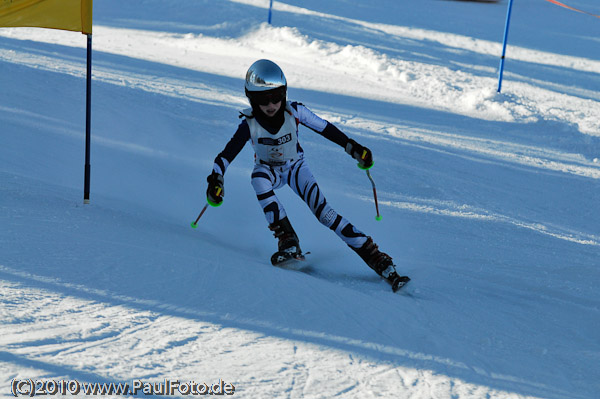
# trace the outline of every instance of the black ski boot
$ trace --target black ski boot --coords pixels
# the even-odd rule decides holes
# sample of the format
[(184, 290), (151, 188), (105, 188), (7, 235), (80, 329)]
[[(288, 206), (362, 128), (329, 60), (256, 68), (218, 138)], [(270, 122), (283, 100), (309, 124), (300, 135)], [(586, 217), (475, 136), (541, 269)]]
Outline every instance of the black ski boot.
[(377, 245), (373, 241), (371, 237), (367, 237), (367, 240), (359, 249), (351, 247), (365, 262), (373, 270), (391, 284), (394, 292), (398, 291), (403, 286), (410, 281), (410, 278), (406, 276), (399, 276), (396, 270), (391, 257), (387, 254), (379, 250)]
[(273, 231), (276, 238), (278, 238), (278, 251), (271, 256), (271, 263), (275, 266), (281, 265), (293, 260), (303, 260), (304, 258), (299, 244), (299, 240), (288, 218), (286, 217), (270, 225), (269, 229)]

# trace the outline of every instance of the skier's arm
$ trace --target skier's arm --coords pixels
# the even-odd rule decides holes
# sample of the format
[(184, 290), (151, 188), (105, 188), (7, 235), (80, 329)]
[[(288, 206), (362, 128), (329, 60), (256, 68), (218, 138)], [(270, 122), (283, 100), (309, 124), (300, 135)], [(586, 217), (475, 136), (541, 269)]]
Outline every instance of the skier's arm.
[(340, 146), (345, 148), (349, 139), (346, 134), (345, 134), (334, 125), (316, 115), (301, 103), (293, 103), (292, 105), (297, 112), (297, 116), (300, 123)]
[(206, 194), (208, 203), (216, 207), (222, 203), (224, 195), (224, 178), (223, 176), (227, 168), (243, 148), (245, 144), (250, 138), (250, 134), (248, 126), (245, 119), (239, 126), (235, 134), (227, 144), (223, 151), (217, 155), (215, 159), (212, 172), (207, 178), (208, 187)]
[(373, 165), (373, 158), (372, 153), (368, 148), (358, 144), (355, 140), (351, 139), (334, 125), (318, 116), (303, 105), (299, 103), (292, 104), (297, 112), (299, 122), (304, 125), (344, 148), (346, 152), (358, 161), (360, 166), (367, 169)]
[(223, 151), (220, 152), (214, 160), (213, 171), (221, 175), (224, 175), (226, 170), (229, 165), (241, 151), (246, 143), (250, 138), (250, 132), (246, 121), (245, 120), (240, 123), (237, 130), (225, 147)]

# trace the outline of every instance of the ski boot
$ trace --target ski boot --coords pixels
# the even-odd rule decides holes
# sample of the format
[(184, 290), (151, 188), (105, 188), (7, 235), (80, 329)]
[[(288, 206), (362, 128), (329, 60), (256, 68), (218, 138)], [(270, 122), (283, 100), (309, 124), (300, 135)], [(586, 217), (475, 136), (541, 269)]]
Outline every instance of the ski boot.
[(396, 270), (391, 257), (387, 254), (379, 250), (377, 245), (373, 241), (371, 237), (367, 237), (367, 240), (359, 249), (351, 247), (365, 262), (368, 266), (392, 285), (392, 290), (396, 292), (410, 281), (409, 276), (399, 276)]
[(269, 229), (273, 231), (276, 238), (278, 238), (278, 251), (272, 255), (271, 260), (272, 265), (277, 266), (281, 266), (293, 261), (300, 260), (304, 260), (304, 256), (299, 245), (299, 240), (287, 217), (286, 217), (270, 225)]

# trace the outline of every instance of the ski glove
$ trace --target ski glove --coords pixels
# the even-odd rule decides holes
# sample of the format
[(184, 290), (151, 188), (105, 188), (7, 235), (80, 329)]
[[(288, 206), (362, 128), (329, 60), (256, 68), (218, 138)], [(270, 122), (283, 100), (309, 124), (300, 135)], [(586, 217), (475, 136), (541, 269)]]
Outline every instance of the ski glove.
[(208, 185), (206, 195), (207, 193), (207, 201), (210, 205), (215, 206), (219, 206), (223, 202), (224, 190), (224, 180), (223, 175), (213, 171), (207, 178)]
[(370, 169), (373, 165), (373, 159), (372, 152), (368, 148), (363, 146), (359, 144), (353, 139), (349, 139), (346, 145), (345, 149), (348, 154), (358, 161), (358, 166), (362, 169)]

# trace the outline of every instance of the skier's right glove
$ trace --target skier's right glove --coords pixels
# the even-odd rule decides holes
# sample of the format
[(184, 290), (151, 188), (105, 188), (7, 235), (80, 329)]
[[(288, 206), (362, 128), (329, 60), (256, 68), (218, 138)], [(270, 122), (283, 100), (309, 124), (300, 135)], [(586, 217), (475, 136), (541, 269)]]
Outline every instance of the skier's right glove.
[(358, 161), (358, 166), (362, 169), (370, 169), (373, 165), (373, 159), (372, 152), (368, 148), (363, 146), (359, 144), (353, 139), (349, 139), (345, 149), (348, 154)]
[(206, 195), (207, 193), (207, 201), (210, 205), (215, 206), (220, 206), (223, 201), (224, 193), (224, 180), (223, 175), (213, 171), (207, 178), (208, 185)]

